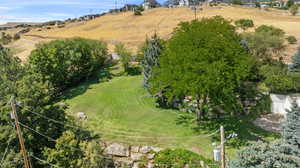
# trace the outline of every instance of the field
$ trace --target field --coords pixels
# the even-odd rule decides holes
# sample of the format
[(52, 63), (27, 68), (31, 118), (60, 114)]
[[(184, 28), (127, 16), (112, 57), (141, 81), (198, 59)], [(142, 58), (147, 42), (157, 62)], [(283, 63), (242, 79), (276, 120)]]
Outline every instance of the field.
[[(155, 32), (165, 39), (169, 38), (174, 28), (182, 21), (188, 21), (195, 18), (194, 13), (190, 8), (158, 8), (145, 11), (142, 16), (134, 16), (132, 12), (121, 13), (117, 14), (109, 14), (91, 21), (85, 22), (79, 22), (67, 24), (65, 28), (53, 28), (49, 30), (45, 28), (41, 30), (35, 29), (28, 33), (22, 38), (26, 39), (21, 43), (11, 44), (18, 50), (17, 55), (24, 60), (25, 60), (31, 50), (35, 48), (35, 43), (57, 39), (67, 38), (77, 36), (99, 40), (102, 40), (108, 43), (110, 51), (113, 51), (114, 44), (118, 42), (123, 42), (133, 51), (137, 50), (138, 46), (144, 42), (147, 36), (151, 36)], [(261, 24), (272, 25), (281, 28), (289, 35), (295, 35), (300, 42), (300, 33), (299, 29), (300, 25), (300, 16), (290, 16), (289, 11), (271, 10), (269, 11), (246, 7), (230, 6), (210, 7), (204, 6), (202, 11), (198, 11), (197, 18), (210, 17), (220, 15), (228, 19), (235, 20), (243, 18), (253, 19), (256, 26), (263, 25)], [(285, 60), (289, 61), (289, 59), (294, 53), (297, 45), (292, 45), (287, 48), (285, 55)]]
[[(70, 104), (70, 108), (69, 113), (76, 115), (77, 112), (83, 112), (87, 114), (88, 118), (83, 124), (97, 133), (101, 135), (103, 139), (109, 142), (118, 142), (127, 144), (144, 145), (150, 145), (162, 147), (179, 148), (186, 148), (210, 158), (212, 157), (213, 142), (218, 142), (219, 133), (215, 133), (219, 126), (209, 128), (211, 129), (200, 129), (191, 125), (178, 124), (178, 118), (181, 113), (176, 110), (170, 110), (158, 108), (153, 98), (149, 96), (141, 86), (142, 80), (142, 76), (123, 76), (114, 78), (110, 81), (106, 82), (89, 82), (72, 89), (67, 92), (66, 103)], [(237, 121), (227, 122), (225, 128), (228, 133), (237, 132), (239, 135), (239, 142), (248, 142), (260, 139), (274, 140), (278, 135), (266, 132), (246, 121), (236, 120)], [(231, 145), (227, 143), (230, 156), (233, 156), (239, 145)], [(214, 136), (207, 136), (212, 133)]]

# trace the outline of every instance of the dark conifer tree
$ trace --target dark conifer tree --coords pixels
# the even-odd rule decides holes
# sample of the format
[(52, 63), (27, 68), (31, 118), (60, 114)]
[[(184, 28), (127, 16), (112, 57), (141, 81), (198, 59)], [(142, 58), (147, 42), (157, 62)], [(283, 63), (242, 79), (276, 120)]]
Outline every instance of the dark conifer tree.
[(144, 82), (143, 84), (144, 88), (149, 89), (149, 81), (151, 77), (153, 69), (154, 66), (158, 66), (159, 64), (159, 58), (161, 54), (163, 47), (162, 40), (155, 34), (151, 39), (146, 42), (147, 44), (147, 45), (144, 52), (144, 59), (142, 63), (142, 64), (144, 71)]
[(300, 72), (300, 48), (299, 46), (298, 51), (293, 57), (292, 60), (292, 64), (289, 68), (289, 71), (292, 72)]
[(292, 106), (291, 110), (288, 110), (286, 116), (286, 120), (283, 126), (283, 138), (285, 142), (285, 143), (298, 147), (300, 150), (300, 108), (295, 101)]

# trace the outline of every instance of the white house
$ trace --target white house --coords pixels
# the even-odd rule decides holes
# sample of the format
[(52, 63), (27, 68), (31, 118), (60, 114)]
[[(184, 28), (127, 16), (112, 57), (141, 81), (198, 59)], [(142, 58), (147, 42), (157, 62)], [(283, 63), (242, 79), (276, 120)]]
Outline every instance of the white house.
[(180, 8), (181, 7), (185, 6), (189, 6), (190, 4), (190, 0), (180, 0), (179, 3)]
[(285, 110), (290, 110), (294, 101), (296, 101), (299, 106), (300, 104), (300, 97), (285, 95), (274, 94), (270, 94), (270, 97), (272, 101), (271, 108), (272, 113), (284, 115), (286, 115), (287, 111)]
[(144, 1), (144, 3), (142, 5), (145, 10), (147, 10), (151, 8), (151, 5), (149, 1)]

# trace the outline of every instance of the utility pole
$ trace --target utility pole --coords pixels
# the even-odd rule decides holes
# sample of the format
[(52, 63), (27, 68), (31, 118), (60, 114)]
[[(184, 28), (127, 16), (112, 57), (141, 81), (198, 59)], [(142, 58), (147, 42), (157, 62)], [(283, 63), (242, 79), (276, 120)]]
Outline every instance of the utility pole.
[(225, 143), (224, 145), (225, 141), (224, 128), (223, 126), (220, 127), (221, 139), (221, 168), (225, 168), (226, 167), (225, 162)]
[(26, 150), (23, 137), (19, 123), (18, 116), (17, 117), (16, 103), (14, 97), (11, 98), (12, 115), (14, 120), (15, 120), (15, 124), (17, 132), (20, 145), (21, 149), (22, 157), (23, 155), (24, 164), (25, 168), (30, 168), (30, 166)]

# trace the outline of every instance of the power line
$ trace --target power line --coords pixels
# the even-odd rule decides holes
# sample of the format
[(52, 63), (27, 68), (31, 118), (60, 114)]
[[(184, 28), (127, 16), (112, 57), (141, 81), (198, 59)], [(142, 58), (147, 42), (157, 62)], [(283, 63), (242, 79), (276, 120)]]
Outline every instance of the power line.
[(11, 143), (12, 139), (11, 137), (8, 142), (4, 153), (2, 158), (0, 162), (0, 166), (2, 166), (3, 163), (5, 158), (8, 151), (9, 145), (10, 147), (10, 141)]
[(35, 156), (31, 154), (29, 156), (39, 161), (47, 164), (54, 167), (58, 168), (62, 168), (64, 167), (60, 167), (56, 165), (49, 163), (49, 162)]
[[(219, 130), (218, 128), (216, 131), (210, 134), (205, 135), (189, 136), (176, 137), (172, 136), (140, 136), (122, 135), (116, 134), (104, 133), (106, 134), (102, 133), (100, 134), (104, 135), (115, 136), (131, 138), (144, 139), (180, 139), (191, 138), (204, 137), (208, 137), (212, 136), (220, 131)], [(38, 113), (34, 112), (30, 110), (24, 109), (29, 112), (37, 115), (43, 118), (61, 125), (64, 126), (71, 127), (69, 128), (74, 128), (80, 130), (85, 130), (81, 128), (76, 126), (69, 125), (64, 123), (51, 118), (45, 116)], [(110, 130), (112, 132), (116, 130)], [(18, 106), (22, 107), (19, 105), (18, 105)]]
[[(37, 131), (36, 131), (32, 128), (26, 125), (19, 122), (19, 123), (22, 127), (26, 127), (25, 128), (34, 132), (45, 138), (46, 138), (50, 141), (52, 141), (58, 143), (57, 141), (52, 138)], [(49, 162), (35, 156), (31, 154), (29, 154), (29, 156), (39, 161), (47, 164), (51, 166), (53, 166), (57, 168), (62, 168), (58, 166), (50, 163)], [(69, 147), (79, 151), (82, 151), (82, 149), (70, 146), (71, 145), (59, 142), (61, 144), (67, 147)], [(177, 165), (180, 163), (173, 163), (171, 164), (154, 164), (157, 165)], [(101, 157), (104, 159), (112, 159), (112, 157)], [(191, 165), (201, 165), (199, 164), (188, 164)], [(209, 164), (212, 165), (216, 165), (214, 164)]]

